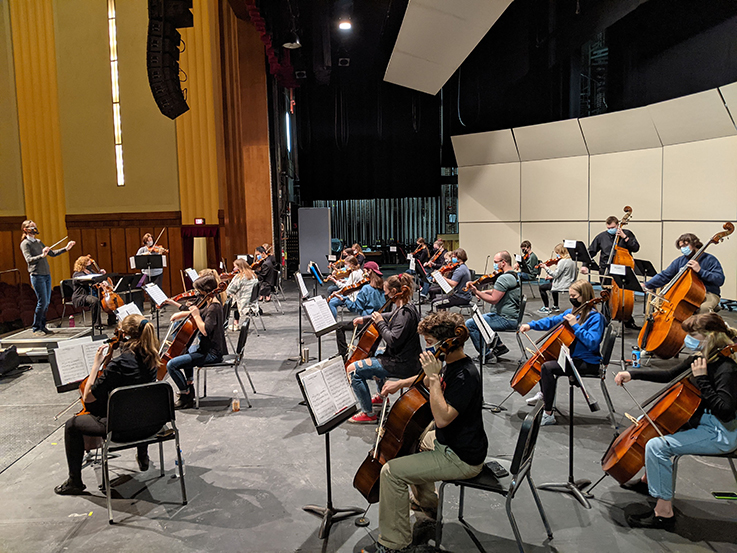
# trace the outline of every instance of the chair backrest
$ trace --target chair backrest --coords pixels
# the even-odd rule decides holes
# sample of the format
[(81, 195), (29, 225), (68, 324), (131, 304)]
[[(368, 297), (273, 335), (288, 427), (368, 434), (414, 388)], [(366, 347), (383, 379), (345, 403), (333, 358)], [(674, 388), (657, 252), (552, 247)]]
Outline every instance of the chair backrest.
[(166, 423), (175, 420), (175, 416), (173, 395), (171, 386), (165, 382), (154, 382), (144, 384), (121, 387), (114, 389), (108, 399), (107, 433), (112, 433), (112, 441), (119, 442), (133, 441), (150, 437), (161, 429)]
[(60, 281), (60, 289), (63, 301), (71, 301), (72, 296), (74, 291), (74, 281), (70, 279), (65, 279)]
[[(523, 422), (516, 445), (510, 468), (511, 474), (516, 477), (521, 472), (528, 469), (531, 464), (541, 423), (543, 410), (543, 401), (539, 400), (531, 412), (526, 417)], [(518, 482), (522, 479), (517, 479)]]
[(236, 351), (236, 355), (242, 356), (244, 351), (247, 339), (251, 321), (250, 317), (246, 317), (244, 322), (240, 328), (237, 346)]
[(522, 293), (521, 297), (519, 313), (517, 321), (517, 330), (519, 329), (522, 324), (523, 318), (525, 314), (525, 310), (527, 301), (527, 297), (523, 294)]
[(231, 310), (232, 310), (233, 298), (228, 298), (223, 307), (223, 313), (224, 327), (227, 328), (229, 321)]
[(601, 365), (605, 367), (609, 364), (617, 336), (614, 330), (613, 324), (609, 324), (606, 328), (603, 337), (600, 350), (601, 354)]
[(257, 282), (253, 288), (250, 300), (250, 304), (254, 302), (258, 299), (259, 295), (260, 287), (259, 283)]

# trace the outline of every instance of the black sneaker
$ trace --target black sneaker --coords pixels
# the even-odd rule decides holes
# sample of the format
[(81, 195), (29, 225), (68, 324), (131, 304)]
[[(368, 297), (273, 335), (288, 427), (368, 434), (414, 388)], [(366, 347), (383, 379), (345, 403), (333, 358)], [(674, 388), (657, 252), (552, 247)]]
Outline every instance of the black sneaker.
[(652, 529), (660, 529), (673, 532), (675, 528), (675, 516), (667, 518), (655, 515), (654, 510), (638, 515), (630, 515), (627, 517), (627, 521), (630, 527), (634, 527)]
[(54, 333), (54, 332), (46, 327), (45, 326), (42, 330), (41, 328), (41, 332), (46, 335), (53, 335)]
[(69, 478), (60, 485), (54, 488), (54, 492), (59, 495), (79, 495), (83, 494), (86, 487), (84, 483), (80, 481), (77, 482)]
[(138, 464), (139, 469), (142, 473), (148, 470), (150, 465), (150, 459), (148, 455), (146, 454), (147, 455), (143, 456), (136, 455), (136, 460)]
[(493, 354), (497, 357), (501, 357), (505, 355), (505, 354), (509, 352), (509, 348), (505, 345), (504, 344), (500, 344), (497, 348), (493, 350)]
[(190, 393), (180, 393), (174, 405), (175, 409), (185, 409), (193, 407), (194, 403), (194, 394)]
[(642, 327), (638, 326), (634, 320), (630, 320), (630, 321), (625, 322), (624, 326), (629, 329), (636, 330), (640, 330), (641, 328)]

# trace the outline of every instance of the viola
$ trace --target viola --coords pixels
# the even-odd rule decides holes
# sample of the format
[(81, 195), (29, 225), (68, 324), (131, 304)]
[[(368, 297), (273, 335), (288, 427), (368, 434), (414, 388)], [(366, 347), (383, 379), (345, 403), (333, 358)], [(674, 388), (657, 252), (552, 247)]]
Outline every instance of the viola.
[(337, 270), (335, 271), (333, 276), (337, 279), (344, 279), (351, 275), (352, 269), (348, 267), (343, 268), (345, 269)]
[(147, 247), (147, 249), (149, 253), (161, 255), (170, 253), (169, 252), (169, 250), (159, 245), (155, 245)]
[[(705, 298), (706, 292), (705, 287), (698, 274), (685, 264), (668, 284), (661, 289), (660, 294), (653, 297), (649, 304), (652, 310), (646, 319), (638, 337), (638, 343), (641, 349), (654, 354), (664, 359), (672, 358), (680, 351), (686, 334), (681, 325), (684, 320), (696, 312)], [(725, 230), (716, 234), (693, 255), (692, 260), (699, 260), (709, 245), (719, 243), (734, 232), (734, 226), (730, 221), (723, 224)]]
[[(537, 351), (516, 371), (510, 382), (513, 390), (524, 396), (540, 381), (542, 364), (549, 360), (558, 360), (561, 344), (569, 348), (575, 339), (574, 331), (565, 320), (556, 327), (552, 329), (536, 342)], [(571, 315), (578, 315), (586, 308), (607, 301), (609, 297), (608, 291), (602, 291), (600, 296), (587, 301), (572, 311)]]
[(331, 294), (328, 299), (328, 303), (332, 299), (339, 296), (346, 296), (361, 289), (364, 285), (370, 282), (369, 276), (364, 276), (361, 280), (353, 284), (347, 286)]
[[(381, 468), (390, 460), (416, 452), (423, 434), (433, 419), (429, 401), (429, 392), (424, 383), (424, 374), (422, 370), (407, 391), (400, 396), (392, 407), (385, 422), (379, 431), (375, 447), (369, 453), (354, 477), (353, 486), (371, 503), (379, 502), (379, 488)], [(468, 330), (465, 326), (456, 328), (456, 336), (441, 342), (434, 355), (442, 361), (448, 352), (462, 346), (468, 338)]]
[(562, 258), (558, 257), (554, 257), (554, 258), (549, 259), (534, 266), (535, 270), (536, 269), (544, 267), (549, 267), (558, 263)]
[[(108, 342), (108, 349), (101, 365), (98, 370), (96, 378), (100, 376), (112, 358), (114, 351), (123, 342), (124, 336), (121, 328), (117, 328), (113, 337)], [(76, 414), (78, 415), (90, 414), (83, 400), (84, 392), (89, 376), (86, 376), (79, 385), (80, 399), (82, 406), (82, 410)]]
[(440, 255), (445, 252), (444, 248), (438, 248), (428, 262), (425, 264), (428, 266), (434, 264)]
[(458, 262), (450, 263), (443, 266), (439, 269), (440, 273), (444, 275), (448, 273), (453, 271), (462, 264), (459, 260)]
[[(634, 291), (621, 289), (612, 278), (611, 283), (607, 286), (610, 290), (610, 298), (609, 302), (611, 317), (612, 320), (623, 321), (627, 321), (631, 318), (634, 307)], [(616, 234), (611, 250), (607, 266), (607, 276), (609, 273), (609, 268), (613, 264), (628, 266), (634, 269), (634, 260), (629, 250), (619, 245), (619, 240), (620, 236)], [(629, 205), (624, 207), (625, 213), (618, 226), (618, 231), (629, 222), (632, 213), (632, 209)]]
[[(176, 321), (172, 324), (168, 333), (164, 341), (162, 342), (160, 352), (162, 361), (157, 372), (157, 380), (161, 380), (167, 375), (167, 364), (173, 358), (183, 354), (188, 348), (197, 333), (197, 326), (193, 318), (191, 312), (187, 317)], [(206, 304), (209, 299), (224, 291), (227, 283), (221, 282), (213, 291), (201, 297), (201, 299), (195, 304), (200, 310)]]
[(504, 269), (500, 269), (490, 274), (486, 274), (473, 281), (469, 281), (463, 288), (464, 291), (468, 291), (472, 285), (477, 287), (481, 285), (492, 283), (497, 279), (497, 277), (504, 273)]

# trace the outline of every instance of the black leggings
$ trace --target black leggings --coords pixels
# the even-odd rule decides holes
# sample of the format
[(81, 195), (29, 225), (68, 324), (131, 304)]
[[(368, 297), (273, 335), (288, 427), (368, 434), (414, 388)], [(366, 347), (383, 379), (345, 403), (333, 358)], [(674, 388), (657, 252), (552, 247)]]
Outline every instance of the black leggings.
[[(545, 411), (552, 412), (555, 402), (557, 378), (565, 374), (557, 361), (546, 361), (541, 368), (541, 378), (540, 385), (543, 396)], [(597, 375), (599, 372), (599, 364), (590, 364), (578, 358), (574, 358), (573, 361), (580, 375)]]
[[(88, 413), (86, 415), (74, 416), (67, 421), (65, 427), (65, 446), (69, 475), (70, 478), (76, 481), (81, 481), (81, 477), (82, 463), (84, 455), (84, 435), (93, 436), (106, 437), (106, 419), (101, 419)], [(147, 455), (147, 445), (142, 445), (138, 447), (138, 456), (142, 457)]]
[[(548, 291), (551, 291), (552, 287), (552, 279), (546, 279), (539, 287), (541, 298), (545, 307), (549, 307)], [(559, 292), (551, 292), (553, 299), (553, 305), (557, 308), (559, 304)]]

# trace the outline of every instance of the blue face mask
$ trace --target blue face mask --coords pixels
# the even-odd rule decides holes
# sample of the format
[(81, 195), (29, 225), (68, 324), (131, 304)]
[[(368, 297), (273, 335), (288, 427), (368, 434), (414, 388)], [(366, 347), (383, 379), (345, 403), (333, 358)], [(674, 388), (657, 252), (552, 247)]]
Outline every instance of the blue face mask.
[(615, 228), (607, 228), (607, 232), (612, 235), (615, 235), (617, 232), (617, 227), (613, 227)]
[(499, 269), (498, 263), (494, 262), (493, 265), (493, 269), (494, 271), (498, 271)]
[(686, 245), (687, 246), (682, 246), (680, 249), (683, 255), (686, 256), (690, 255), (691, 254), (691, 250), (690, 246)]
[(456, 257), (452, 257), (451, 260), (452, 263), (456, 263), (458, 262), (458, 258)]
[(684, 339), (684, 343), (685, 347), (693, 351), (700, 351), (702, 348), (701, 341), (692, 336), (687, 334)]
[(439, 347), (439, 343), (436, 343), (431, 346), (425, 348), (424, 351), (433, 354), (434, 356)]

